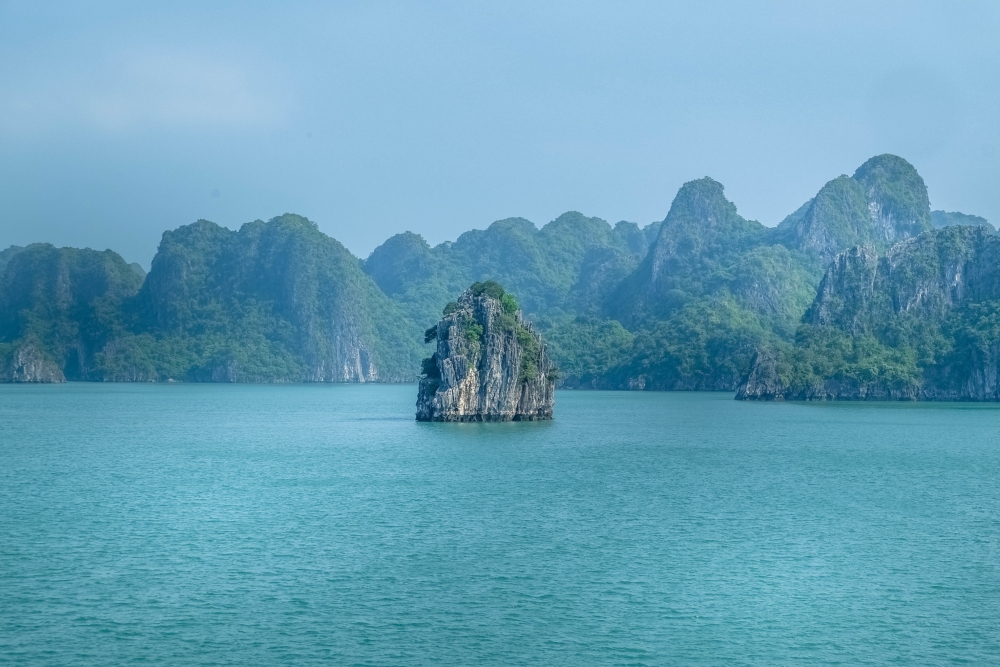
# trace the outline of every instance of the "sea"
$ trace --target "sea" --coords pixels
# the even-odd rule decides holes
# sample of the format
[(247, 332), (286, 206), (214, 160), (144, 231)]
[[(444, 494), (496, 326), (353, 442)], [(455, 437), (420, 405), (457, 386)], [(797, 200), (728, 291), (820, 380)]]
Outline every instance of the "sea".
[(1000, 665), (1000, 406), (980, 404), (737, 402), (727, 393), (557, 391), (553, 422), (447, 424), (414, 422), (415, 385), (159, 385), (71, 383), (51, 386), (0, 386), (0, 663), (16, 665)]

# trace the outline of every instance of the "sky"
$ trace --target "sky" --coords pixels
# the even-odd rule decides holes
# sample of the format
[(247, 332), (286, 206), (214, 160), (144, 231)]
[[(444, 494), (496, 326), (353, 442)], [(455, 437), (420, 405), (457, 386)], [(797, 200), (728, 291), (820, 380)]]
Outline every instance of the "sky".
[(361, 258), (393, 234), (412, 230), (435, 244), (515, 215), (542, 225), (566, 211), (643, 224), (662, 219), (683, 182), (708, 175), (721, 182), (742, 215), (773, 226), (839, 174), (851, 173), (870, 156), (888, 152), (906, 157), (926, 179), (932, 207), (977, 214), (1000, 223), (1000, 3), (986, 2), (557, 2), (25, 2), (0, 0), (0, 247), (38, 242), (113, 250), (148, 267), (163, 231), (205, 218), (231, 228), (291, 211), (308, 217)]

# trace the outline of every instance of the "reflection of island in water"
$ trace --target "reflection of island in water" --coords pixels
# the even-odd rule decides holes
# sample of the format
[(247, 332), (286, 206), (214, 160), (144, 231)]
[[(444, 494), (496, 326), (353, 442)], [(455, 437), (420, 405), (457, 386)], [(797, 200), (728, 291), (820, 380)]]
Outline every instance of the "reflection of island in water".
[(443, 319), (425, 333), (425, 342), (438, 341), (435, 353), (423, 363), (424, 376), (419, 385), (416, 419), (420, 421), (513, 421), (551, 419), (554, 396), (555, 370), (548, 358), (541, 338), (524, 319), (515, 299), (494, 281), (473, 284), (457, 301), (446, 305)]

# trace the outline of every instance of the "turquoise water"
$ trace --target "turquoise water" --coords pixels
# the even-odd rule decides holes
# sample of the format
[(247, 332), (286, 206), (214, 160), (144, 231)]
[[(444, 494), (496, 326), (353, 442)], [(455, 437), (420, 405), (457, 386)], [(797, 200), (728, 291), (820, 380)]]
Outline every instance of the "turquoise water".
[(68, 385), (0, 387), (0, 661), (28, 665), (116, 665), (134, 662), (187, 665), (768, 665), (1000, 663), (1000, 409), (991, 405), (811, 405), (739, 403), (726, 394), (558, 392), (555, 422), (504, 424), (418, 424), (412, 420), (415, 386)]

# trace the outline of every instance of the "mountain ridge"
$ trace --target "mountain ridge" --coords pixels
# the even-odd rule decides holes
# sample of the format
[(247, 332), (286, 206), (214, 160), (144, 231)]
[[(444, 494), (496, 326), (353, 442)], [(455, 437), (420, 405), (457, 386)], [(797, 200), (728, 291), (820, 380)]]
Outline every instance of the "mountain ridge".
[[(52, 293), (19, 281), (22, 255), (38, 257), (40, 251), (13, 247), (0, 253), (0, 322), (24, 322), (0, 330), (0, 380), (23, 380), (32, 368), (38, 377), (115, 381), (318, 382), (407, 381), (418, 377), (424, 346), (420, 323), (432, 320), (471, 283), (495, 279), (517, 294), (525, 315), (546, 340), (562, 386), (622, 389), (736, 390), (761, 358), (777, 358), (800, 344), (830, 264), (851, 248), (869, 247), (879, 256), (934, 229), (986, 228), (984, 219), (955, 212), (931, 211), (925, 184), (916, 169), (900, 157), (880, 154), (863, 163), (852, 175), (835, 178), (774, 228), (742, 217), (720, 183), (705, 176), (682, 185), (663, 220), (641, 227), (625, 220), (615, 224), (571, 210), (539, 228), (524, 218), (506, 218), (433, 247), (412, 231), (395, 235), (361, 260), (305, 218), (291, 214), (251, 222), (234, 231), (203, 220), (165, 232), (148, 274), (114, 254), (115, 275), (131, 287), (89, 307), (104, 319), (80, 309), (51, 312)], [(85, 332), (58, 338), (57, 332)]]

